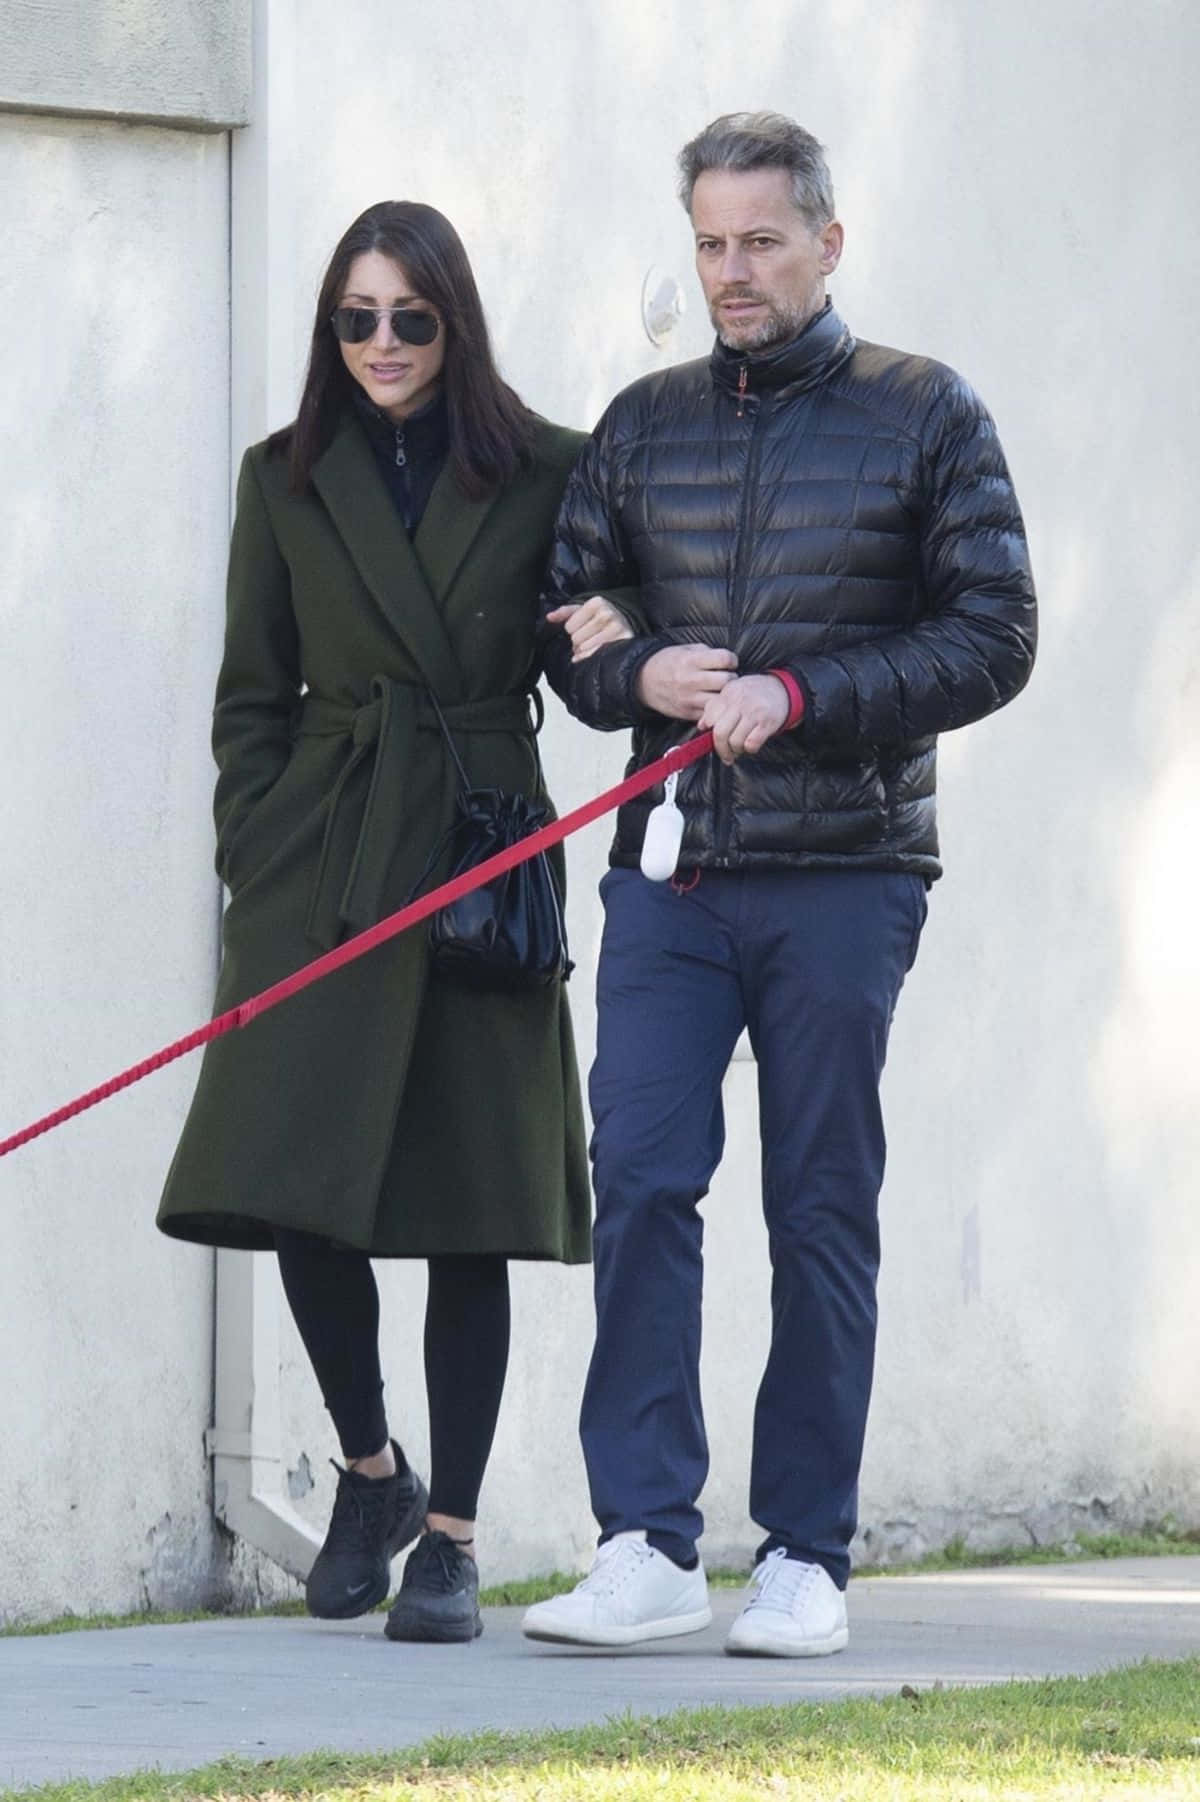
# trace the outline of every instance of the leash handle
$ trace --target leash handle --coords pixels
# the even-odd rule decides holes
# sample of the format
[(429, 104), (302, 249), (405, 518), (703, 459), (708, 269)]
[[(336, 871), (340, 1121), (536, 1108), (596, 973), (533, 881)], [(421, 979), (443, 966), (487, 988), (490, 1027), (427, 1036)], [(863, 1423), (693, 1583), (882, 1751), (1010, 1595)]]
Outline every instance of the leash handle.
[(556, 844), (659, 782), (668, 780), (712, 751), (712, 731), (706, 731), (680, 744), (613, 787), (408, 905), (197, 1029), (0, 1142), (0, 1159), (181, 1057), (232, 1030), (241, 1029), (260, 1015), (425, 919), (443, 907)]

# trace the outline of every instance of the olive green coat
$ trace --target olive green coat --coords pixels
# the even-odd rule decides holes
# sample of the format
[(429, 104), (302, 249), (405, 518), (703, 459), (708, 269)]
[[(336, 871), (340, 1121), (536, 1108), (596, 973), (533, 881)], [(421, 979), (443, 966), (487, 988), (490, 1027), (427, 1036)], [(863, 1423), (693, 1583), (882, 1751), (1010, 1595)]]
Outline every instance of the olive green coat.
[[(300, 497), (287, 491), (287, 457), (256, 446), (244, 458), (231, 550), (226, 641), (214, 719), (218, 872), (229, 887), (216, 1011), (225, 1010), (404, 904), (452, 816), (457, 783), (427, 693), (437, 694), (472, 785), (537, 794), (537, 766), (525, 692), (535, 671), (536, 596), (560, 494), (583, 439), (559, 427), (539, 427), (535, 464), (490, 501), (466, 502), (445, 467), (411, 543), (356, 420), (347, 417)], [(311, 1231), (384, 1257), (479, 1251), (576, 1262), (588, 1259), (590, 1210), (582, 1116), (567, 997), (561, 985), (517, 995), (466, 991), (430, 975), (426, 927), (417, 926), (209, 1046), (157, 1218), (166, 1234), (213, 1244), (269, 1248), (275, 1225)]]

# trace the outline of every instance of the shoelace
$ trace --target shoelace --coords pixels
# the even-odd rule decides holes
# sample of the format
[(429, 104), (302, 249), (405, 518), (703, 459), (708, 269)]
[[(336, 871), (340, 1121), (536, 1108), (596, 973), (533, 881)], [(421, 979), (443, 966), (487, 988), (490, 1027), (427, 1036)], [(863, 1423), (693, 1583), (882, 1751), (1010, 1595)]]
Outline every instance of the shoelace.
[(453, 1593), (463, 1585), (462, 1566), (466, 1556), (448, 1535), (440, 1532), (431, 1532), (422, 1537), (410, 1558), (416, 1574), (410, 1581), (410, 1586), (436, 1592)]
[(783, 1549), (776, 1549), (760, 1562), (752, 1577), (756, 1592), (746, 1602), (747, 1611), (762, 1605), (790, 1613), (807, 1593), (816, 1579), (818, 1569), (815, 1565), (788, 1559)]
[(615, 1539), (606, 1542), (599, 1547), (593, 1569), (578, 1587), (579, 1592), (598, 1595), (611, 1595), (624, 1586), (649, 1556), (650, 1550), (641, 1540)]
[(348, 1481), (349, 1474), (332, 1458), (330, 1462), (339, 1473), (339, 1480), (326, 1541), (326, 1549), (337, 1550), (348, 1544), (356, 1544), (363, 1534), (371, 1534), (377, 1530), (389, 1499), (388, 1485), (383, 1482), (369, 1486)]

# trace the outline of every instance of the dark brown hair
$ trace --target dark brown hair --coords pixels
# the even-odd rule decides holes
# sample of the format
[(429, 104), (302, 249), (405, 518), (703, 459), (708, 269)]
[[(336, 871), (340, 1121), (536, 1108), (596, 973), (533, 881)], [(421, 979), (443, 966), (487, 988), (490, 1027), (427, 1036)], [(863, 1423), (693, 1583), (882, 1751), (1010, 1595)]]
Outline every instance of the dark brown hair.
[(358, 386), (345, 365), (329, 317), (339, 302), (352, 264), (358, 256), (376, 250), (402, 266), (413, 291), (435, 307), (446, 335), (443, 380), (448, 412), (451, 463), (459, 487), (467, 498), (478, 499), (504, 485), (529, 458), (536, 418), (497, 372), (480, 298), (466, 252), (452, 224), (434, 207), (410, 201), (383, 201), (367, 209), (350, 226), (334, 250), (320, 287), (305, 383), (295, 424), (272, 436), (271, 446), (289, 450), (291, 490), (301, 493), (308, 485), (314, 464), (331, 441), (338, 420)]

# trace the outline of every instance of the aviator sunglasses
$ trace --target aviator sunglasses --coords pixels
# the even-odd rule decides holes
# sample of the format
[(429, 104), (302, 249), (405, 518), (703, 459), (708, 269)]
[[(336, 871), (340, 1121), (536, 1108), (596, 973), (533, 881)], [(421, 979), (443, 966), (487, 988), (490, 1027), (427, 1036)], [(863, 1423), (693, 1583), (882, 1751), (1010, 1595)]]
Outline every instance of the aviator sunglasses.
[(386, 315), (390, 316), (391, 330), (399, 340), (414, 345), (426, 345), (432, 343), (438, 334), (440, 321), (434, 313), (403, 306), (388, 308), (376, 308), (356, 306), (339, 306), (330, 315), (330, 322), (337, 338), (342, 342), (363, 343), (372, 337), (381, 318)]

